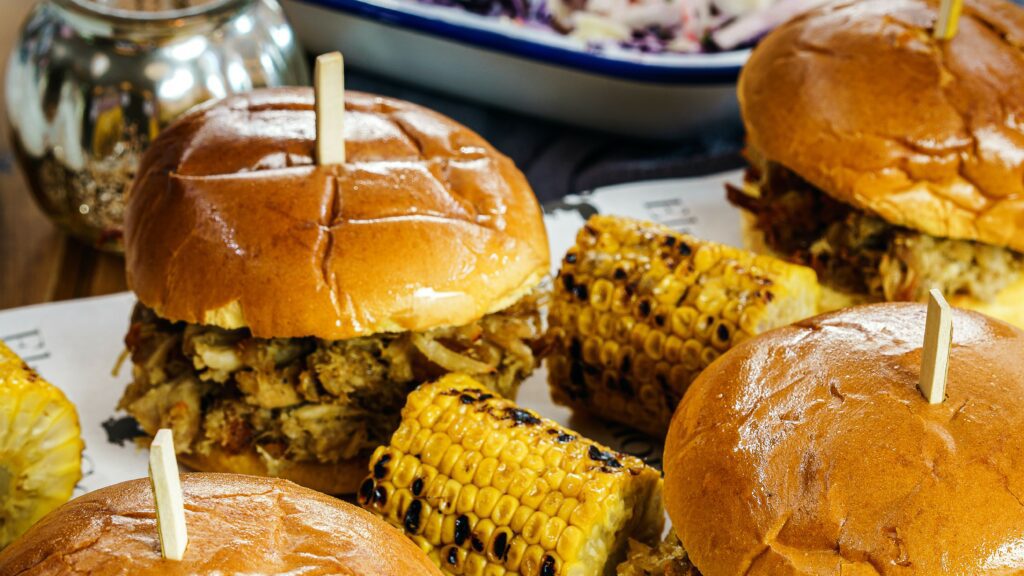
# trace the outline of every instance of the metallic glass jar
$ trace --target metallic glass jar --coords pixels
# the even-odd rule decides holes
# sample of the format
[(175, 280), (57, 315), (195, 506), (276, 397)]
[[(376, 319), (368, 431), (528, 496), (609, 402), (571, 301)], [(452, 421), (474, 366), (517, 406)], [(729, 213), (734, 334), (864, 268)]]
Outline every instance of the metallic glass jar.
[(180, 114), (201, 101), (264, 86), (308, 84), (306, 61), (276, 0), (42, 0), (28, 17), (8, 63), (5, 90), (13, 147), (35, 197), (44, 211), (66, 231), (100, 248), (120, 251), (124, 197), (143, 151), (160, 130)]

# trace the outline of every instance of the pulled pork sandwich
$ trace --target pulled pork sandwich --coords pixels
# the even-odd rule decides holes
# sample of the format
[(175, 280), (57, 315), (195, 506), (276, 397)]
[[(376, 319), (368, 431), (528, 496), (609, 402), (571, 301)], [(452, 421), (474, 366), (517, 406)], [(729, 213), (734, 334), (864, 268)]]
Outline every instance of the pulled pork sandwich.
[(966, 0), (956, 37), (946, 42), (932, 38), (939, 3), (922, 0), (861, 0), (834, 3), (795, 19), (775, 30), (755, 49), (740, 78), (739, 97), (747, 132), (750, 167), (743, 187), (729, 190), (729, 200), (746, 211), (750, 246), (813, 267), (830, 291), (822, 307), (832, 309), (860, 301), (922, 301), (930, 288), (939, 288), (954, 305), (979, 310), (1024, 327), (1024, 110), (1024, 8), (1001, 0)]
[(955, 309), (946, 396), (944, 403), (929, 405), (918, 389), (927, 307), (916, 303), (881, 303), (846, 309), (765, 333), (733, 348), (706, 370), (689, 389), (674, 416), (665, 445), (665, 503), (677, 536), (656, 550), (636, 546), (632, 561), (620, 567), (620, 574), (787, 575), (999, 575), (1024, 573), (1024, 548), (1020, 546), (1024, 516), (1024, 444), (1018, 438), (1024, 422), (1024, 367), (1018, 359), (1024, 346), (1024, 331), (979, 313)]
[(314, 166), (314, 102), (310, 89), (276, 89), (232, 97), (191, 112), (161, 134), (143, 160), (126, 209), (127, 280), (139, 299), (126, 340), (135, 376), (119, 403), (150, 434), (163, 427), (172, 428), (181, 461), (196, 469), (280, 476), (329, 493), (354, 493), (374, 446), (386, 443), (398, 425), (407, 393), (420, 383), (453, 371), (470, 374), (503, 396), (514, 399), (519, 382), (534, 369), (542, 331), (535, 288), (549, 270), (549, 252), (541, 211), (527, 182), (511, 161), (474, 133), (444, 116), (405, 102), (350, 92), (346, 98), (345, 138), (348, 161), (344, 166)]
[(162, 559), (150, 479), (138, 479), (112, 485), (74, 499), (43, 518), (21, 538), (0, 553), (0, 575), (141, 575), (241, 574), (252, 575), (301, 574), (355, 574), (374, 576), (441, 575), (424, 553), (395, 528), (355, 506), (284, 480), (232, 474), (183, 474), (182, 484), (189, 541), (181, 562)]

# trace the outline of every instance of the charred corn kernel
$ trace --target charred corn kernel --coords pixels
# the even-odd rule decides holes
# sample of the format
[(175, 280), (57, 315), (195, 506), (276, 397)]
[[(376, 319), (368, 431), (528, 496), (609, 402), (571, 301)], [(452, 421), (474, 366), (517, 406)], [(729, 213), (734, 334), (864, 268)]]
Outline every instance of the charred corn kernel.
[(447, 430), (452, 423), (454, 417), (449, 413), (445, 413), (436, 423), (433, 428), (436, 433), (443, 432)]
[(466, 450), (460, 459), (453, 469), (451, 475), (453, 480), (462, 484), (470, 484), (479, 464), (483, 459), (482, 453), (475, 451), (470, 451)]
[(69, 499), (75, 485), (81, 478), (81, 457), (84, 445), (80, 435), (79, 421), (75, 408), (60, 390), (45, 381), (8, 347), (0, 341), (0, 549), (7, 545), (47, 513)]
[(478, 516), (485, 518), (489, 518), (502, 495), (498, 490), (490, 486), (485, 486), (478, 494), (476, 504), (474, 510)]
[(594, 317), (595, 313), (594, 309), (588, 308), (586, 313), (581, 313), (577, 320), (577, 327), (581, 332), (586, 331), (585, 333), (591, 333), (595, 323)]
[(611, 305), (612, 298), (614, 293), (614, 286), (610, 281), (601, 279), (595, 282), (591, 291), (590, 298), (590, 304), (595, 310), (602, 311), (608, 310)]
[(578, 234), (571, 258), (565, 260), (556, 282), (549, 314), (553, 346), (547, 362), (554, 401), (632, 426), (657, 436), (664, 436), (676, 405), (699, 372), (725, 351), (753, 335), (815, 314), (820, 289), (812, 269), (681, 234), (660, 225), (601, 215), (592, 217)]
[[(461, 445), (457, 444), (453, 444), (445, 451), (438, 469), (439, 473), (447, 475), (451, 474), (454, 467), (464, 451)], [(422, 453), (413, 451), (412, 453)]]
[(432, 430), (427, 427), (419, 427), (412, 439), (409, 449), (414, 450), (418, 452), (422, 450), (432, 434)]
[(673, 312), (671, 324), (673, 332), (682, 339), (687, 339), (691, 336), (693, 327), (699, 314), (695, 308), (689, 307), (680, 307)]
[(483, 575), (487, 565), (487, 559), (478, 554), (469, 554), (466, 560), (464, 574), (475, 576), (481, 576)]
[[(443, 544), (449, 544), (455, 542), (456, 525), (458, 516), (447, 514), (437, 514), (438, 517), (442, 518), (442, 525), (440, 537), (440, 540), (429, 540), (432, 542), (439, 542)], [(426, 535), (429, 539), (429, 535)]]
[(409, 450), (412, 439), (415, 434), (417, 429), (409, 425), (401, 425), (392, 436), (392, 444), (397, 447), (397, 449), (403, 452), (407, 452)]
[(570, 473), (564, 478), (561, 491), (564, 494), (569, 497), (574, 497), (579, 494), (582, 487), (583, 479), (581, 475), (574, 473)]
[(509, 527), (498, 527), (492, 535), (486, 546), (486, 554), (491, 563), (496, 566), (507, 566), (507, 560), (510, 550), (510, 545), (515, 539), (515, 534)]
[(613, 368), (617, 366), (616, 360), (619, 355), (619, 347), (618, 343), (612, 340), (605, 340), (601, 347), (600, 358), (600, 363), (607, 368)]
[(535, 544), (539, 542), (543, 528), (548, 520), (548, 516), (536, 510), (527, 520), (522, 529), (522, 535), (525, 541), (529, 544)]
[(489, 435), (481, 450), (484, 456), (493, 458), (501, 454), (508, 442), (508, 438), (500, 433), (494, 432)]
[(558, 542), (556, 545), (556, 552), (567, 562), (574, 562), (578, 553), (584, 543), (585, 537), (584, 532), (576, 526), (567, 526), (558, 537)]
[(609, 338), (611, 335), (614, 328), (615, 319), (615, 315), (611, 313), (605, 313), (600, 316), (597, 325), (597, 330), (599, 338)]
[(499, 463), (492, 481), (492, 485), (496, 488), (504, 492), (512, 483), (514, 476), (518, 473), (518, 469), (516, 467), (505, 462), (499, 462)]
[(419, 422), (423, 428), (433, 430), (434, 425), (444, 410), (439, 406), (432, 405), (424, 408), (424, 410), (420, 413)]
[(713, 348), (704, 348), (701, 353), (701, 369), (705, 368), (711, 364), (719, 356), (719, 352)]
[(541, 454), (531, 453), (524, 458), (520, 464), (525, 468), (533, 470), (539, 473), (543, 473), (545, 469), (545, 465), (543, 457)]
[(467, 484), (462, 486), (456, 506), (455, 511), (460, 514), (465, 514), (473, 511), (477, 495), (479, 489), (471, 484)]
[(549, 516), (556, 516), (558, 512), (561, 503), (564, 498), (562, 494), (556, 491), (551, 491), (543, 499), (539, 507), (539, 511)]
[(477, 464), (482, 458), (482, 449), (486, 439), (489, 435), (487, 430), (482, 426), (476, 425), (467, 431), (467, 435), (463, 440), (463, 446), (466, 450), (476, 454), (476, 458)]
[(694, 326), (693, 333), (696, 340), (703, 344), (709, 340), (715, 323), (715, 316), (711, 314), (702, 313), (698, 318)]
[(442, 551), (439, 564), (443, 570), (452, 574), (463, 574), (464, 566), (466, 561), (467, 551), (455, 545), (451, 545), (444, 548)]
[(568, 497), (564, 499), (561, 503), (557, 514), (559, 518), (568, 521), (572, 513), (580, 502), (575, 498)]
[(599, 363), (599, 360), (601, 344), (599, 340), (595, 337), (589, 338), (584, 341), (583, 352), (583, 356), (589, 364), (595, 364)]
[[(447, 422), (448, 444), (438, 439), (435, 429), (417, 452), (404, 452), (394, 445), (377, 449), (370, 463), (371, 473), (359, 490), (359, 503), (409, 534), (447, 574), (517, 574), (525, 576), (560, 576), (604, 573), (609, 561), (619, 556), (629, 538), (656, 543), (664, 520), (660, 505), (661, 475), (637, 458), (612, 451), (509, 401), (487, 393), (487, 389), (467, 376), (453, 374), (414, 390), (402, 415), (403, 427), (413, 429)], [(484, 456), (483, 451), (497, 443), (504, 447), (493, 456)]]
[[(545, 560), (545, 550), (536, 544), (532, 544), (527, 547), (521, 563), (521, 572), (524, 574), (541, 574), (541, 566), (542, 562), (547, 562), (550, 564), (553, 562)], [(550, 557), (550, 553), (546, 556)]]
[(553, 465), (544, 472), (543, 478), (552, 489), (557, 490), (560, 488), (563, 480), (566, 475), (566, 471), (553, 467), (559, 465), (557, 461)]
[(411, 485), (419, 470), (419, 460), (408, 456), (403, 456), (395, 467), (393, 474), (395, 484), (400, 487), (407, 487)]
[(509, 546), (508, 557), (506, 561), (506, 566), (511, 570), (518, 571), (522, 568), (521, 564), (524, 558), (528, 545), (522, 537), (515, 537)]
[(491, 520), (485, 518), (478, 521), (474, 528), (470, 543), (473, 550), (482, 554), (485, 550), (486, 543), (490, 541), (497, 527)]
[(521, 533), (526, 523), (535, 511), (527, 506), (521, 505), (514, 514), (509, 525), (510, 528), (516, 533)]
[(481, 461), (477, 468), (476, 473), (473, 479), (474, 484), (482, 486), (490, 486), (494, 477), (499, 464), (496, 458), (488, 457)]
[(515, 498), (509, 495), (502, 495), (493, 511), (491, 517), (498, 526), (507, 526), (511, 521), (513, 515), (519, 507), (519, 501)]
[(536, 509), (541, 503), (550, 488), (545, 480), (538, 478), (532, 483), (527, 491), (521, 496), (521, 503), (525, 506)]
[(644, 351), (647, 356), (655, 360), (660, 360), (664, 352), (665, 344), (665, 333), (658, 331), (653, 331), (648, 334), (644, 343)]
[(424, 527), (422, 536), (426, 542), (437, 541), (442, 541), (445, 535), (444, 531), (445, 529), (444, 522), (446, 518), (453, 518), (450, 516), (445, 516), (441, 514), (431, 514), (427, 519)]
[(568, 526), (566, 521), (558, 517), (551, 517), (542, 528), (540, 536), (540, 542), (541, 547), (547, 550), (552, 550), (556, 549), (559, 536)]
[(505, 449), (500, 456), (503, 461), (509, 464), (519, 464), (526, 455), (529, 449), (525, 443), (517, 440), (513, 440), (508, 443)]
[(446, 513), (454, 509), (461, 491), (461, 485), (457, 482), (448, 478), (445, 482), (442, 495), (438, 500), (437, 504), (440, 510)]
[(422, 450), (423, 462), (431, 466), (436, 467), (439, 465), (444, 454), (452, 442), (448, 436), (444, 434), (438, 433), (432, 435)]

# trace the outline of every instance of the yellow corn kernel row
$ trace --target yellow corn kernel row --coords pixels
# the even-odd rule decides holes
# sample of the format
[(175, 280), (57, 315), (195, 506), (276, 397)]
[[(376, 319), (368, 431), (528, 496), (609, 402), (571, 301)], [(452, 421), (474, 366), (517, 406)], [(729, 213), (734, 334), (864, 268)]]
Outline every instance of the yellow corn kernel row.
[(813, 269), (677, 233), (663, 226), (630, 219), (599, 215), (591, 218), (578, 234), (576, 243), (565, 256), (548, 312), (554, 349), (548, 358), (549, 379), (555, 401), (630, 425), (659, 437), (665, 434), (674, 409), (695, 377), (722, 353), (750, 336), (815, 314), (820, 289)]
[(660, 473), (634, 457), (617, 453), (493, 394), (466, 375), (451, 374), (434, 383), (421, 386), (410, 395), (402, 414), (402, 422), (388, 446), (378, 447), (370, 462), (370, 475), (359, 488), (359, 503), (405, 531), (446, 573), (491, 576), (520, 574), (532, 576), (599, 575), (623, 557), (628, 537), (649, 542), (657, 541), (663, 522)]

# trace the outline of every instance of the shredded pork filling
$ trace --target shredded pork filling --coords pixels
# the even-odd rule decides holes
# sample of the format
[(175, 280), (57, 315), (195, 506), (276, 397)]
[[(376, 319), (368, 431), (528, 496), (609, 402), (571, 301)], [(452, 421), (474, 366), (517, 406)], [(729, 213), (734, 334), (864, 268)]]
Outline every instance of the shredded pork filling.
[(617, 576), (701, 576), (698, 570), (689, 562), (687, 554), (678, 538), (674, 532), (670, 532), (664, 540), (655, 547), (648, 546), (634, 540), (630, 540), (626, 561), (617, 566)]
[(728, 194), (732, 203), (750, 212), (756, 220), (756, 226), (769, 248), (797, 262), (813, 267), (824, 283), (840, 291), (865, 295), (874, 300), (899, 301), (925, 299), (930, 288), (938, 288), (948, 295), (967, 295), (987, 302), (1004, 288), (1019, 279), (1024, 267), (1024, 255), (1013, 250), (972, 241), (940, 238), (890, 224), (880, 218), (836, 201), (792, 172), (775, 163), (767, 163), (763, 169), (748, 169), (745, 189), (730, 187)]
[(226, 330), (214, 327), (168, 322), (140, 304), (136, 307), (126, 342), (133, 365), (133, 379), (118, 405), (138, 420), (142, 429), (151, 434), (161, 427), (171, 427), (179, 451), (206, 454), (215, 446), (231, 454), (254, 449), (268, 460), (335, 462), (365, 454), (387, 441), (398, 426), (406, 395), (419, 384), (450, 372), (468, 373), (503, 396), (514, 399), (518, 384), (535, 369), (543, 332), (536, 295), (531, 294), (512, 307), (463, 326), (412, 333), (385, 334), (335, 341), (306, 338), (255, 338), (246, 330)]

